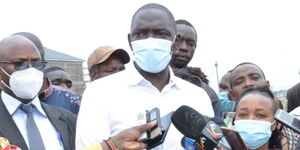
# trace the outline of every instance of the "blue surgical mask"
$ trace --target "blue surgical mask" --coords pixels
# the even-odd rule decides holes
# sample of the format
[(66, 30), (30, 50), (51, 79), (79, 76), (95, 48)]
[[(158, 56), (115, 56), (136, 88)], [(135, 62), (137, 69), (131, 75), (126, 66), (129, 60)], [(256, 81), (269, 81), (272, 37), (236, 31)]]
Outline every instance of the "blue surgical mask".
[(267, 143), (269, 139), (271, 136), (271, 123), (266, 121), (250, 120), (237, 120), (233, 123), (235, 123), (235, 128), (240, 134), (247, 147), (251, 149), (255, 149), (260, 147), (266, 143)]
[(220, 92), (222, 93), (218, 93), (218, 97), (221, 103), (223, 113), (224, 112), (233, 112), (236, 104), (236, 101), (230, 100), (228, 96), (228, 92)]
[(148, 39), (139, 40), (131, 42), (133, 53), (133, 58), (137, 65), (143, 70), (150, 73), (158, 73), (165, 69), (169, 63), (171, 59), (171, 51), (172, 41), (156, 38), (146, 38)]

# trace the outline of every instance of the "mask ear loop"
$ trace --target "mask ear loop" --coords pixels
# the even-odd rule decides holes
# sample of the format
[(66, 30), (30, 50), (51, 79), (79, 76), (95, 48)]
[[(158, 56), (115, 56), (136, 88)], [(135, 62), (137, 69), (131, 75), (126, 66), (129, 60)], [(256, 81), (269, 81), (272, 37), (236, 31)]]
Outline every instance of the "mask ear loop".
[(234, 121), (235, 123), (235, 118), (236, 114), (235, 113), (232, 119), (232, 125), (236, 125), (235, 124)]
[(177, 36), (177, 34), (176, 34), (172, 42), (173, 43), (175, 43)]
[(276, 120), (274, 120), (271, 122), (271, 126), (275, 124)]
[(172, 42), (170, 54), (172, 57), (173, 53), (173, 50), (172, 49), (174, 45), (175, 43), (176, 45), (175, 41), (176, 43), (177, 34), (176, 34)]
[[(276, 124), (275, 126), (275, 130), (277, 130), (281, 131), (283, 128), (283, 127), (282, 123), (280, 127), (279, 125), (281, 124)], [(272, 126), (278, 121), (274, 120), (271, 122), (271, 130), (272, 130)], [(272, 132), (273, 132), (274, 131), (272, 131)]]
[[(7, 88), (14, 92), (14, 90), (12, 89), (5, 83), (4, 82), (2, 79), (0, 82)], [(11, 74), (10, 76), (0, 65), (0, 68), (7, 76), (11, 78)]]
[(0, 65), (0, 69), (9, 77), (11, 77), (11, 75), (9, 75)]

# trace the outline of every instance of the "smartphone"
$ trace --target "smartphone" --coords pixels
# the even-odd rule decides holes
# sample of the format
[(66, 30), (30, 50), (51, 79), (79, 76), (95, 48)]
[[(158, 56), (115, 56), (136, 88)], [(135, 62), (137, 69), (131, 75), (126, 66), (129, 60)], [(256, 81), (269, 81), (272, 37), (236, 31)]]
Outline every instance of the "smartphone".
[(239, 132), (233, 129), (222, 127), (221, 126), (221, 130), (223, 134), (223, 135), (227, 141), (230, 146), (232, 150), (247, 150), (247, 148), (240, 135)]
[(157, 124), (147, 132), (147, 135), (148, 139), (153, 139), (157, 137), (162, 135), (162, 128), (161, 123), (160, 112), (158, 108), (155, 108), (151, 110), (146, 114), (148, 115), (147, 118), (147, 123), (151, 122), (156, 120)]
[(154, 127), (147, 131), (142, 133), (138, 138), (138, 141), (141, 141), (147, 143), (147, 150), (150, 149), (151, 149), (163, 143), (166, 137), (168, 131), (171, 124), (171, 116), (172, 116), (174, 112), (171, 112), (166, 115), (162, 117), (160, 117), (160, 111), (157, 107), (153, 109), (144, 113), (142, 113), (138, 114), (138, 122), (141, 123), (147, 123), (151, 122), (155, 120), (157, 121), (157, 123)]
[(280, 122), (284, 125), (290, 128), (295, 131), (295, 132), (300, 133), (300, 120), (294, 116), (281, 109), (278, 109), (275, 114), (274, 116), (275, 120), (279, 121)]
[(160, 118), (161, 128), (161, 133), (162, 133), (161, 135), (156, 137), (156, 138), (148, 140), (147, 143), (147, 150), (151, 149), (163, 143), (165, 139), (168, 132), (169, 128), (171, 124), (171, 117), (173, 113), (174, 112), (171, 112), (166, 115)]

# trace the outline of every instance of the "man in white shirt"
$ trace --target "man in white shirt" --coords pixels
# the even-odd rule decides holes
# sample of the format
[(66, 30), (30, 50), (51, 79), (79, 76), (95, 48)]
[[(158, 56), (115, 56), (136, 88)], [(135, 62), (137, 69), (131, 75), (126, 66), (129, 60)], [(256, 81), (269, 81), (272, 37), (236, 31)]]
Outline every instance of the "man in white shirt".
[(19, 147), (23, 150), (69, 150), (75, 148), (75, 132), (76, 116), (67, 111), (47, 104), (41, 103), (37, 95), (41, 89), (43, 82), (43, 74), (41, 71), (45, 66), (45, 62), (42, 61), (41, 56), (36, 46), (28, 39), (22, 36), (14, 35), (3, 39), (0, 43), (0, 71), (1, 87), (2, 91), (0, 97), (0, 137), (5, 137), (13, 144)]
[[(176, 39), (180, 38), (176, 34), (176, 28), (174, 18), (171, 12), (163, 6), (158, 4), (147, 4), (140, 8), (134, 15), (132, 19), (131, 32), (128, 36), (129, 43), (132, 50), (134, 63), (126, 68), (126, 70), (95, 81), (90, 84), (84, 92), (82, 103), (78, 117), (76, 135), (76, 149), (82, 148), (108, 138), (118, 133), (122, 130), (139, 124), (138, 117), (141, 114), (156, 107), (160, 109), (160, 115), (163, 116), (172, 111), (174, 111), (182, 105), (189, 105), (204, 115), (213, 117), (214, 113), (208, 95), (201, 89), (179, 78), (175, 77), (169, 66), (171, 55), (171, 47)], [(154, 149), (182, 149), (180, 142), (183, 136), (172, 124), (163, 144)]]

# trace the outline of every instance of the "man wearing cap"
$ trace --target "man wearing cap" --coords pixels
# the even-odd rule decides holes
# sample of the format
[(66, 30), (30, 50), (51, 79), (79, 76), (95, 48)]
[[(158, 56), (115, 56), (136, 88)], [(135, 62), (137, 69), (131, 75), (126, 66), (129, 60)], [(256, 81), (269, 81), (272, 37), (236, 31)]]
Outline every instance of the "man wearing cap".
[(91, 81), (107, 76), (120, 71), (124, 70), (125, 68), (124, 64), (128, 63), (130, 59), (130, 58), (127, 52), (123, 49), (117, 49), (110, 46), (101, 46), (93, 51), (93, 53), (89, 56), (88, 61), (88, 68)]

